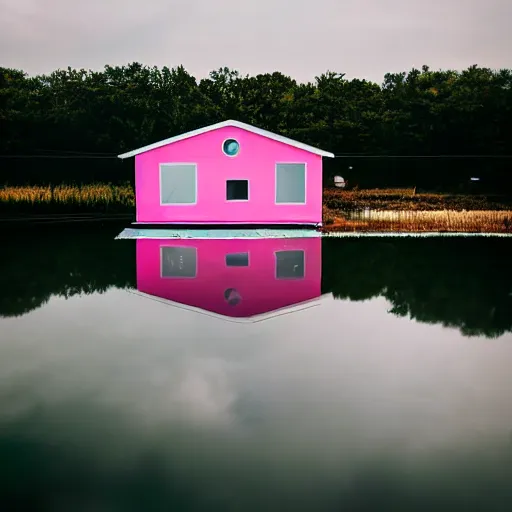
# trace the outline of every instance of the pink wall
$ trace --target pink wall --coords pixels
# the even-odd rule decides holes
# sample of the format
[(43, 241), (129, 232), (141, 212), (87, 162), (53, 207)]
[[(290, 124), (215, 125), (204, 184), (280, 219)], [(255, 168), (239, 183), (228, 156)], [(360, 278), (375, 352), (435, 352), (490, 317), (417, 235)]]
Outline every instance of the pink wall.
[[(247, 317), (268, 312), (319, 297), (321, 293), (321, 238), (284, 239), (237, 239), (229, 240), (207, 239), (200, 240), (138, 239), (136, 243), (137, 290), (158, 297), (219, 314), (232, 317)], [(194, 247), (197, 251), (197, 260), (196, 277), (161, 277), (161, 247)], [(304, 277), (300, 279), (277, 279), (274, 252), (284, 250), (303, 250), (305, 254)], [(249, 267), (234, 267), (226, 266), (226, 254), (249, 252)], [(240, 302), (232, 307), (225, 299), (224, 294), (228, 288), (234, 288), (241, 297)]]
[[(137, 155), (135, 159), (135, 171), (137, 222), (196, 223), (320, 223), (322, 219), (322, 157), (318, 155), (284, 144), (236, 127), (224, 127)], [(189, 162), (197, 164), (197, 205), (172, 205), (160, 206), (159, 183), (159, 164), (167, 162)], [(275, 205), (275, 162), (306, 162), (306, 205)], [(249, 179), (249, 202), (226, 201), (226, 179)], [(222, 151), (223, 140), (234, 137), (240, 144), (240, 153), (235, 157), (228, 157)]]

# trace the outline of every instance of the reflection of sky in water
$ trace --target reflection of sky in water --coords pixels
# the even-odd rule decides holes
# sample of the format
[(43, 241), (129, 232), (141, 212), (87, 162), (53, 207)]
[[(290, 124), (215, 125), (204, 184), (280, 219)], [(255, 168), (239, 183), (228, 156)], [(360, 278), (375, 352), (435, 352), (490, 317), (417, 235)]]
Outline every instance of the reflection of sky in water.
[(109, 291), (102, 295), (50, 300), (49, 304), (21, 318), (0, 319), (0, 418), (2, 442), (14, 434), (52, 448), (55, 459), (66, 456), (94, 462), (97, 474), (121, 474), (152, 455), (162, 467), (161, 471), (203, 497), (215, 496), (223, 503), (239, 503), (243, 510), (258, 510), (258, 505), (272, 511), (278, 496), (297, 509), (325, 510), (328, 505), (372, 487), (432, 496), (432, 492), (489, 492), (489, 499), (500, 498), (478, 485), (490, 481), (498, 491), (507, 489), (512, 460), (510, 437), (512, 426), (511, 391), (512, 335), (493, 340), (463, 338), (457, 330), (417, 323), (389, 315), (383, 298), (359, 303), (321, 299), (322, 306), (258, 324), (234, 324), (172, 308), (122, 291)]

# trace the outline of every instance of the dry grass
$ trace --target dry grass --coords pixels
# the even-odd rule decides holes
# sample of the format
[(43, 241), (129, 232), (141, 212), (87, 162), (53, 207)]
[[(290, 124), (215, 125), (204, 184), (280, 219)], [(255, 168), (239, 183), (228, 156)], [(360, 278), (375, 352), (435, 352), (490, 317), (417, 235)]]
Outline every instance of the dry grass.
[(111, 208), (129, 209), (134, 207), (134, 190), (130, 184), (116, 185), (98, 183), (89, 185), (59, 185), (54, 187), (48, 186), (21, 186), (13, 187), (7, 186), (0, 189), (0, 204), (4, 210), (10, 207), (14, 210), (23, 210), (29, 207), (35, 210), (40, 209), (61, 211), (64, 206), (66, 210), (75, 209), (79, 211), (83, 209), (92, 209), (103, 210)]
[[(489, 232), (512, 233), (512, 206), (495, 208), (446, 208), (440, 207), (448, 196), (432, 194), (416, 194), (414, 189), (386, 189), (351, 191), (344, 191), (327, 189), (324, 193), (323, 218), (325, 231), (392, 231), (415, 232), (428, 231), (451, 232)], [(133, 187), (128, 183), (124, 185), (117, 185), (97, 183), (90, 185), (75, 185), (11, 187), (7, 186), (0, 188), (0, 210), (5, 211), (29, 213), (48, 212), (53, 213), (91, 211), (98, 212), (133, 211), (135, 204)], [(459, 206), (471, 200), (471, 206), (479, 206), (481, 199), (468, 196), (452, 196)], [(409, 208), (411, 200), (421, 195), (421, 201), (415, 203)], [(387, 205), (386, 209), (377, 207), (382, 204)], [(427, 208), (421, 208), (425, 203), (429, 204)]]
[(512, 233), (512, 198), (465, 195), (433, 194), (417, 194), (414, 188), (409, 189), (382, 189), (350, 190), (328, 189), (324, 190), (323, 222), (325, 231), (367, 231), (380, 232), (384, 231), (409, 232), (475, 232)]
[(334, 188), (327, 188), (323, 193), (328, 196), (332, 195), (336, 196), (341, 194), (348, 197), (371, 197), (382, 196), (384, 197), (391, 196), (408, 197), (416, 195), (416, 188), (376, 189), (358, 189), (346, 190)]
[(378, 189), (356, 190), (343, 190), (330, 188), (324, 190), (323, 197), (324, 203), (328, 209), (338, 211), (355, 211), (369, 208), (373, 210), (420, 211), (431, 211), (452, 210), (456, 211), (471, 210), (501, 210), (505, 211), (512, 210), (512, 197), (496, 196), (452, 194), (417, 193), (415, 188), (403, 189)]
[(394, 232), (435, 232), (512, 233), (512, 211), (417, 211), (370, 211), (357, 214), (335, 216), (331, 211), (324, 209), (324, 231)]

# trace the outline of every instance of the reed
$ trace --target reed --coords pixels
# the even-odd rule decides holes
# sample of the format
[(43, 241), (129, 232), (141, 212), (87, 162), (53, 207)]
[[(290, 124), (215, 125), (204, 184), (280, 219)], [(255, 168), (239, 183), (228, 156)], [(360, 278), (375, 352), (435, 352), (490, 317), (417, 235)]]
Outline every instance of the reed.
[(328, 209), (338, 211), (356, 211), (370, 208), (371, 210), (422, 211), (428, 210), (433, 211), (451, 210), (455, 211), (474, 210), (482, 211), (493, 210), (500, 210), (505, 211), (512, 210), (512, 196), (497, 196), (453, 194), (418, 193), (415, 188), (407, 189), (378, 189), (356, 190), (345, 190), (326, 188), (323, 194), (323, 202)]
[[(326, 189), (324, 193), (323, 218), (324, 230), (333, 231), (392, 231), (415, 232), (427, 231), (450, 232), (489, 232), (512, 233), (512, 205), (497, 203), (498, 208), (476, 208), (483, 203), (481, 198), (452, 196), (452, 200), (459, 201), (458, 206), (469, 201), (474, 208), (442, 208), (447, 196), (432, 194), (417, 194), (415, 189), (385, 189), (342, 191)], [(118, 185), (99, 183), (84, 185), (30, 186), (5, 186), (0, 188), (0, 210), (4, 212), (22, 213), (97, 212), (133, 212), (135, 206), (134, 189), (130, 183)], [(411, 205), (419, 196), (421, 201)], [(388, 208), (378, 208), (384, 204)], [(425, 201), (428, 206), (424, 209)]]
[(31, 186), (5, 186), (0, 189), (0, 206), (2, 210), (25, 211), (36, 212), (41, 210), (46, 211), (92, 211), (121, 210), (125, 211), (133, 209), (135, 204), (133, 187), (129, 184), (117, 185), (98, 183), (85, 185)]
[(378, 196), (387, 197), (391, 197), (395, 196), (402, 197), (408, 197), (416, 195), (416, 188), (399, 188), (377, 189), (358, 189), (346, 190), (334, 188), (326, 188), (323, 193), (327, 196), (337, 196), (342, 195), (348, 197), (374, 197)]
[(483, 233), (512, 233), (512, 211), (452, 211), (448, 210), (440, 211), (369, 211), (347, 215), (334, 216), (328, 209), (326, 213), (327, 222), (324, 221), (324, 231), (392, 232), (450, 232)]

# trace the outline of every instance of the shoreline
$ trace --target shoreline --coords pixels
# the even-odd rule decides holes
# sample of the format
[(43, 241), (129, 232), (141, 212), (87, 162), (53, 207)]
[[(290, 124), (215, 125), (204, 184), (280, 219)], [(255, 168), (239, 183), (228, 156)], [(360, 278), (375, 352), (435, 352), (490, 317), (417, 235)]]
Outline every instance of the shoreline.
[(512, 233), (486, 232), (383, 232), (385, 231), (379, 232), (376, 231), (372, 232), (323, 232), (321, 237), (332, 238), (342, 238), (385, 237), (391, 237), (389, 238), (400, 237), (432, 238), (439, 237), (474, 237), (497, 238), (507, 238), (512, 237)]
[[(344, 233), (443, 233), (489, 233), (512, 234), (512, 195), (486, 195), (450, 194), (417, 192), (415, 188), (345, 190), (331, 187), (323, 189), (322, 225), (314, 228), (323, 234)], [(125, 221), (129, 223), (136, 220), (133, 188), (129, 184), (119, 185), (98, 183), (89, 185), (59, 185), (52, 188), (32, 186), (18, 187), (0, 186), (0, 225), (7, 226), (38, 225), (57, 223), (64, 224), (80, 222)]]
[(493, 233), (512, 234), (512, 210), (503, 211), (489, 210), (471, 210), (467, 211), (445, 210), (419, 210), (414, 211), (378, 210), (367, 210), (363, 212), (323, 211), (325, 222), (321, 229), (323, 232), (330, 233), (356, 232), (360, 233), (373, 232), (379, 233), (388, 232), (411, 233), (433, 232), (440, 233)]
[[(310, 228), (323, 237), (400, 236), (421, 236), (425, 237), (440, 236), (488, 236), (505, 237), (512, 236), (512, 211), (503, 212), (489, 211), (459, 212), (449, 211), (406, 212), (388, 211), (370, 211), (369, 215), (376, 215), (377, 219), (350, 220), (337, 217), (337, 222)], [(45, 226), (53, 224), (59, 224), (66, 225), (79, 223), (124, 222), (127, 228), (133, 228), (134, 214), (110, 214), (106, 213), (86, 214), (62, 214), (27, 214), (0, 218), (0, 226), (7, 228), (15, 228), (29, 226)], [(405, 221), (401, 222), (397, 220), (384, 220), (380, 217), (392, 214), (398, 219), (402, 213)], [(489, 223), (489, 216), (497, 218), (497, 215), (509, 220), (509, 227), (498, 217), (497, 222)], [(213, 228), (213, 230), (237, 230), (236, 226), (225, 225)], [(422, 221), (421, 214), (429, 216), (436, 215), (438, 219)], [(195, 227), (185, 228), (181, 225), (178, 229), (187, 229), (200, 231), (205, 228)], [(478, 215), (483, 219), (480, 223), (473, 218), (471, 213)], [(466, 216), (467, 222), (461, 222), (456, 215), (461, 216)], [(178, 227), (170, 225), (164, 229), (176, 230)], [(265, 230), (278, 229), (270, 225)], [(349, 217), (355, 212), (348, 212)], [(447, 221), (453, 223), (447, 225)]]

